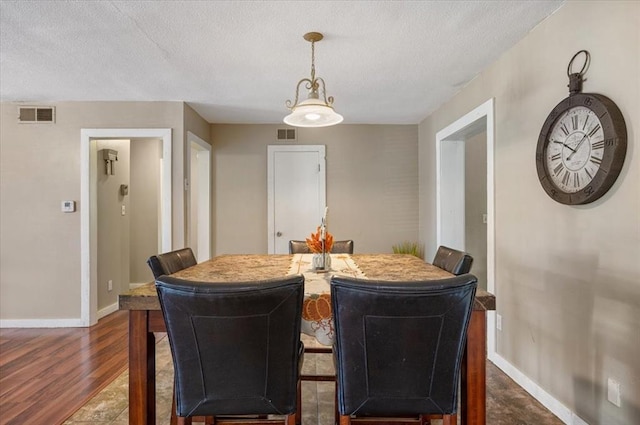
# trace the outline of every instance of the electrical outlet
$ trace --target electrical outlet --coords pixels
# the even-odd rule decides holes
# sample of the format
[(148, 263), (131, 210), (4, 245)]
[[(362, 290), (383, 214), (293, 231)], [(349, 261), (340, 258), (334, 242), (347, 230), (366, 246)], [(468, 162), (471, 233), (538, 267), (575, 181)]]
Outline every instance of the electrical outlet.
[(121, 214), (123, 217), (126, 213), (126, 209), (125, 205), (122, 205), (121, 208)]
[(108, 291), (112, 291), (113, 289), (113, 282), (114, 281), (110, 280), (108, 282)]
[(502, 317), (500, 314), (496, 314), (496, 326), (497, 330), (502, 331)]
[(608, 389), (607, 393), (608, 397), (608, 401), (612, 403), (618, 407), (621, 407), (620, 388), (620, 383), (613, 379), (608, 378)]

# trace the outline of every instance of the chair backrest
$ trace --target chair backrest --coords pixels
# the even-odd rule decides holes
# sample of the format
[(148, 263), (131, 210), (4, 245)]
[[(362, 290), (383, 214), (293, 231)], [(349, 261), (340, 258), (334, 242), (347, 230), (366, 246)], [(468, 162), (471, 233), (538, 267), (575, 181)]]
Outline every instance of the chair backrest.
[(307, 245), (305, 241), (294, 240), (290, 240), (289, 243), (289, 253), (292, 254), (304, 254), (311, 253), (311, 251)]
[(331, 253), (353, 254), (354, 250), (354, 244), (353, 240), (344, 240), (340, 241), (334, 241), (331, 251)]
[(473, 262), (473, 258), (468, 253), (464, 252), (444, 246), (440, 246), (437, 251), (432, 264), (437, 266), (455, 275), (459, 275), (469, 273)]
[(197, 264), (197, 262), (192, 250), (188, 247), (177, 250), (152, 256), (147, 261), (147, 263), (151, 269), (154, 275), (154, 278), (164, 275), (168, 275), (179, 271)]
[(451, 414), (457, 411), (457, 387), (462, 356), (477, 283), (475, 275), (465, 275), (439, 280), (404, 282), (377, 281), (335, 276), (331, 279), (331, 296), (335, 328), (335, 352), (338, 387), (338, 407), (341, 415), (362, 415), (385, 416), (413, 414)]
[(299, 364), (303, 347), (300, 341), (301, 316), (304, 276), (298, 275), (274, 280), (247, 282), (208, 283), (189, 281), (163, 276), (155, 281), (167, 330), (174, 365), (177, 414), (181, 416), (205, 416), (227, 414), (292, 414), (296, 408), (296, 391), (299, 373)]
[[(353, 254), (354, 246), (353, 240), (344, 240), (342, 241), (334, 241), (332, 248), (330, 252), (333, 253), (349, 254)], [(306, 241), (290, 240), (289, 243), (289, 254), (299, 254), (311, 253), (311, 251), (307, 245)]]

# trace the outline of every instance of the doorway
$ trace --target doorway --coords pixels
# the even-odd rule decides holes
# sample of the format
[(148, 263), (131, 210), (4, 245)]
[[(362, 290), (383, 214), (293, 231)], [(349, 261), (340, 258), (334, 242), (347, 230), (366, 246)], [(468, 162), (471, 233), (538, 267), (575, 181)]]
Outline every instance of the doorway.
[(191, 132), (187, 132), (187, 139), (189, 150), (186, 173), (189, 177), (187, 211), (189, 227), (187, 234), (187, 245), (191, 247), (198, 262), (202, 262), (211, 258), (211, 164), (211, 145)]
[[(488, 292), (495, 293), (495, 222), (494, 197), (494, 99), (492, 98), (457, 120), (436, 134), (436, 246), (443, 245), (462, 250), (466, 248), (467, 227), (466, 222), (467, 183), (465, 181), (466, 143), (472, 140), (486, 142), (486, 147), (481, 151), (486, 152), (486, 216), (481, 217), (486, 223), (486, 288)], [(495, 354), (495, 312), (491, 311), (487, 314), (488, 321), (487, 332), (489, 355)]]
[(288, 254), (289, 250), (288, 245), (289, 240), (303, 240), (319, 226), (326, 206), (326, 161), (324, 145), (298, 145), (294, 146), (278, 145), (269, 145), (268, 150), (268, 254)]
[(160, 237), (161, 250), (166, 251), (171, 250), (171, 146), (172, 140), (171, 129), (81, 129), (81, 193), (80, 197), (81, 229), (81, 326), (90, 326), (97, 322), (98, 299), (97, 246), (97, 200), (96, 185), (91, 183), (96, 181), (97, 169), (90, 164), (97, 164), (98, 156), (97, 149), (94, 141), (100, 139), (162, 139), (162, 155), (160, 169)]

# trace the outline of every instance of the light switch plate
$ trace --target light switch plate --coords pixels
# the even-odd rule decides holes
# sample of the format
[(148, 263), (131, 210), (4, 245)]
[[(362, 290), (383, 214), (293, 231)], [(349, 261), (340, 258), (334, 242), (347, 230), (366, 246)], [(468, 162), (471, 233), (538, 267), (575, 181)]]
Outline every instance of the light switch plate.
[(76, 205), (75, 201), (71, 201), (70, 200), (66, 201), (62, 201), (61, 204), (61, 211), (67, 213), (71, 213), (76, 211)]
[(613, 379), (608, 378), (608, 382), (607, 395), (608, 401), (619, 407), (621, 406), (620, 391), (620, 383)]

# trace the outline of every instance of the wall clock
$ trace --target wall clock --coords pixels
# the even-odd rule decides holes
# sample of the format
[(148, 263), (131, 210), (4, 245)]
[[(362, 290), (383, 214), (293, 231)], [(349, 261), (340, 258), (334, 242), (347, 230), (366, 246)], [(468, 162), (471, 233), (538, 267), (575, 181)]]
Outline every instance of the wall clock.
[[(621, 171), (626, 154), (627, 136), (625, 121), (617, 105), (609, 98), (600, 94), (582, 93), (583, 77), (590, 62), (590, 55), (585, 49), (575, 54), (569, 63), (568, 70), (570, 95), (553, 108), (543, 124), (538, 140), (536, 152), (536, 164), (539, 180), (546, 193), (557, 202), (570, 205), (584, 204), (592, 202), (604, 195), (613, 185)], [(576, 73), (571, 72), (573, 62), (580, 54), (584, 55), (584, 64), (580, 72)]]

